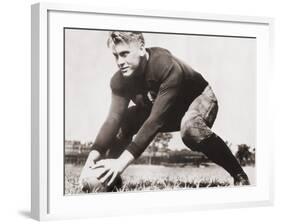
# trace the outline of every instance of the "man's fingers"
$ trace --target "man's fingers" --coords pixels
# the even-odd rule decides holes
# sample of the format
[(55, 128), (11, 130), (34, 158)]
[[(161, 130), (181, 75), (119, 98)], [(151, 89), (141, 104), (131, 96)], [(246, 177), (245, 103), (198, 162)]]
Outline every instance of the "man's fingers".
[(118, 173), (116, 172), (114, 172), (107, 185), (110, 186), (116, 178)]
[(100, 164), (94, 164), (96, 165), (89, 166), (89, 168), (94, 169), (96, 169), (104, 167), (104, 165)]
[(111, 170), (107, 172), (103, 177), (99, 179), (102, 183), (105, 183), (108, 178), (113, 175), (113, 170), (112, 172)]
[(82, 181), (86, 175), (87, 173), (87, 169), (88, 171), (87, 167), (84, 166), (81, 173), (80, 172), (79, 183), (80, 185), (82, 182)]
[(87, 159), (87, 160), (84, 166), (86, 167), (90, 167), (96, 164), (95, 160), (94, 160), (89, 156)]
[(106, 175), (106, 174), (109, 170), (110, 169), (105, 169), (95, 177), (98, 179), (100, 179), (102, 177)]
[(107, 166), (107, 161), (105, 160), (101, 160), (97, 162), (92, 165), (91, 168), (94, 169), (105, 167)]

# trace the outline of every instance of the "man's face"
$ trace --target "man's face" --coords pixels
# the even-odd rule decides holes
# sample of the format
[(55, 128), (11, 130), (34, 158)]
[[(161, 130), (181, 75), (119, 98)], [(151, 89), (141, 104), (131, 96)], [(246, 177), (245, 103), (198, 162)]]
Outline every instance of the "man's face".
[(144, 46), (136, 42), (133, 42), (129, 44), (121, 42), (123, 43), (114, 44), (111, 48), (112, 52), (115, 57), (116, 62), (122, 74), (127, 77), (131, 76), (138, 68), (140, 65), (141, 60), (145, 53), (145, 49)]

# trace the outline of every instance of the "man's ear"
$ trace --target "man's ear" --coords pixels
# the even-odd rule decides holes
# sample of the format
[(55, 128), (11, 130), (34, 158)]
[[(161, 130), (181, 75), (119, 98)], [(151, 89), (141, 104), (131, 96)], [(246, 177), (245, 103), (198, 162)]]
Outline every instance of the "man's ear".
[(141, 44), (139, 50), (140, 50), (140, 54), (142, 57), (146, 54), (146, 50), (144, 44)]

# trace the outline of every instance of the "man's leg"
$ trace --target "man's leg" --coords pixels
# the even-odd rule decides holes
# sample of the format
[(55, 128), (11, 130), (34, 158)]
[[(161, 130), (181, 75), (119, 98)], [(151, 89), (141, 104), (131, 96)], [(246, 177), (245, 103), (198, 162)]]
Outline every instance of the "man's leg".
[(204, 153), (208, 158), (225, 169), (234, 179), (234, 184), (237, 185), (248, 185), (249, 183), (247, 175), (245, 173), (236, 159), (232, 153), (229, 148), (221, 138), (214, 133), (212, 135), (198, 144), (197, 149)]
[(234, 185), (248, 185), (249, 183), (247, 176), (236, 159), (232, 153), (229, 148), (221, 138), (212, 132), (211, 128), (215, 120), (218, 110), (218, 106), (216, 98), (212, 91), (210, 87), (207, 87), (203, 93), (198, 97), (194, 101), (190, 106), (189, 109), (184, 116), (181, 123), (181, 133), (183, 142), (192, 150), (199, 151), (203, 153), (212, 161), (224, 168), (234, 179)]

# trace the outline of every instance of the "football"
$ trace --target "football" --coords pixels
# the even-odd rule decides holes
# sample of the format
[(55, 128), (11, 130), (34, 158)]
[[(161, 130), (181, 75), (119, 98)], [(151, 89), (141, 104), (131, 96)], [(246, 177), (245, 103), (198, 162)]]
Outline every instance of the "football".
[(103, 192), (107, 192), (108, 190), (108, 188), (107, 183), (102, 184), (97, 178), (99, 176), (103, 173), (104, 173), (104, 168), (102, 167), (96, 168), (94, 169), (90, 167), (85, 166), (82, 171), (79, 182), (80, 182), (80, 188), (82, 192), (87, 193)]

